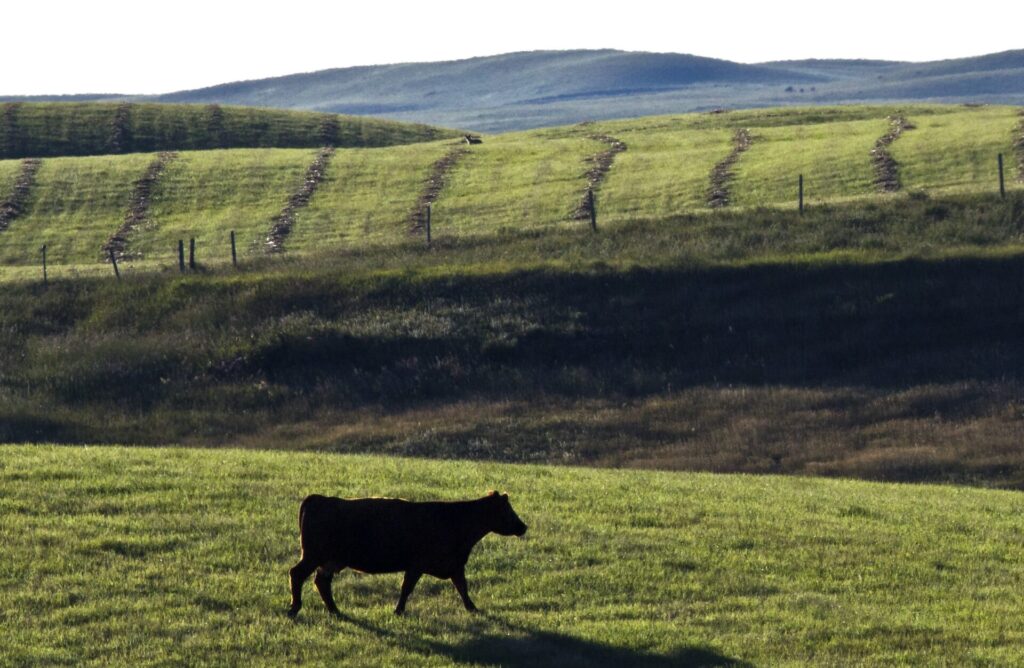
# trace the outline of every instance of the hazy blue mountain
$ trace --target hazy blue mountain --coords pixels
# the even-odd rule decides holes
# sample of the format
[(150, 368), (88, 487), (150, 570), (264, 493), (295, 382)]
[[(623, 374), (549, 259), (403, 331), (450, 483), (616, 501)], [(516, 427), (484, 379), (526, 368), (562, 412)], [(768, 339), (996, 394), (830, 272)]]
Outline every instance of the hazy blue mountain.
[(368, 115), (483, 131), (499, 131), (573, 123), (585, 120), (740, 107), (895, 101), (928, 101), (1024, 104), (1024, 49), (977, 57), (921, 63), (862, 60), (807, 60), (746, 64), (689, 55), (628, 52), (609, 50), (527, 52), (436, 63), (413, 63), (345, 68), (227, 84), (147, 98), (165, 102), (230, 104), (303, 109)]

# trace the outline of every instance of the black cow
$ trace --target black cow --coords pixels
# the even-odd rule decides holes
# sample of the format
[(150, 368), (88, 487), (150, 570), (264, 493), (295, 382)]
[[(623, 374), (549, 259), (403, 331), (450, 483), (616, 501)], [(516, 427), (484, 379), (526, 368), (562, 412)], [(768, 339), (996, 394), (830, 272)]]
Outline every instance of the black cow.
[(294, 617), (300, 611), (302, 586), (311, 573), (316, 572), (314, 583), (329, 611), (338, 615), (331, 588), (334, 574), (346, 568), (368, 573), (406, 572), (395, 612), (402, 615), (408, 598), (422, 574), (451, 580), (469, 611), (477, 610), (467, 591), (465, 567), (472, 549), (487, 533), (522, 536), (528, 529), (513, 510), (506, 494), (492, 493), (474, 501), (417, 503), (400, 499), (382, 498), (345, 499), (313, 495), (304, 499), (298, 512), (302, 558), (290, 571), (292, 601), (289, 615)]

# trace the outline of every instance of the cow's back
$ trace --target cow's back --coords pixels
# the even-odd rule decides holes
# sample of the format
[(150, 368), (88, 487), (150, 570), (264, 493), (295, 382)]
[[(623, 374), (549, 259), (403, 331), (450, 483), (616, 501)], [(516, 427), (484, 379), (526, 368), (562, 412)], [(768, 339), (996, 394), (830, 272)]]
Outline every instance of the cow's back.
[(443, 504), (414, 503), (400, 499), (382, 498), (344, 499), (314, 495), (304, 500), (300, 510), (300, 528), (303, 554), (319, 562), (328, 562), (370, 573), (405, 571), (422, 563), (443, 560), (451, 545), (449, 522), (445, 521)]

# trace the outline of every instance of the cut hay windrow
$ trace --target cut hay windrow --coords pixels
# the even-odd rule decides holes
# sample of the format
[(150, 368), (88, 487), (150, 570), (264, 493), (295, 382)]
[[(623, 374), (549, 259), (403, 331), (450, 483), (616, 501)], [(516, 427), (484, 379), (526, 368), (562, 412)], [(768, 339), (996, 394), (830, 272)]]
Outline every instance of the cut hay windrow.
[(15, 182), (11, 195), (4, 201), (0, 203), (0, 232), (6, 231), (11, 222), (23, 213), (33, 186), (35, 182), (35, 178), (41, 163), (39, 159), (24, 159), (21, 164), (21, 170)]
[(282, 252), (285, 238), (289, 235), (296, 219), (297, 211), (307, 206), (314, 193), (323, 179), (330, 160), (335, 151), (334, 146), (325, 146), (318, 152), (316, 157), (307, 170), (302, 185), (291, 197), (281, 212), (274, 218), (272, 226), (265, 242), (265, 248), (268, 253)]
[(108, 261), (111, 254), (118, 260), (130, 258), (126, 250), (132, 234), (147, 221), (153, 191), (159, 179), (169, 162), (177, 157), (177, 152), (162, 152), (150, 163), (143, 177), (134, 182), (134, 186), (125, 217), (120, 227), (102, 246), (103, 260)]
[(437, 200), (445, 184), (451, 171), (462, 158), (470, 152), (468, 145), (460, 143), (454, 146), (441, 158), (432, 165), (430, 173), (413, 210), (410, 214), (408, 220), (409, 229), (411, 234), (417, 234), (424, 229), (426, 222), (426, 208)]
[(899, 191), (902, 186), (899, 175), (899, 165), (887, 149), (906, 131), (915, 129), (915, 125), (901, 114), (889, 117), (890, 130), (877, 140), (871, 154), (876, 176), (874, 182), (877, 190), (883, 193)]
[(727, 157), (715, 165), (711, 172), (710, 179), (710, 185), (707, 198), (708, 205), (713, 208), (720, 208), (728, 206), (730, 201), (729, 185), (734, 176), (733, 168), (742, 154), (749, 149), (753, 142), (753, 138), (749, 129), (741, 128), (736, 131), (733, 140), (733, 149)]
[(626, 143), (614, 137), (603, 134), (592, 134), (587, 137), (592, 140), (606, 144), (608, 148), (602, 152), (586, 157), (585, 162), (590, 165), (590, 169), (586, 172), (587, 187), (583, 194), (580, 202), (573, 211), (570, 217), (574, 220), (586, 220), (591, 218), (592, 200), (588, 193), (597, 189), (604, 180), (611, 168), (616, 156), (628, 148)]

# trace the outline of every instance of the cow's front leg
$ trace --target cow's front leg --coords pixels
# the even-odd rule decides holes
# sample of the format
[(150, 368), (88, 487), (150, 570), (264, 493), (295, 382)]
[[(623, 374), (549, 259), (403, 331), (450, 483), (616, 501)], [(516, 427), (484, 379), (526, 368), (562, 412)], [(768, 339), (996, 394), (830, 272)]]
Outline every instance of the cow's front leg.
[(411, 571), (407, 571), (404, 576), (399, 600), (394, 611), (396, 615), (403, 615), (407, 599), (411, 594), (422, 574), (418, 572)]
[(290, 570), (291, 606), (288, 615), (295, 618), (301, 608), (301, 597), (302, 587), (305, 581), (316, 567), (310, 561), (303, 559)]
[(467, 582), (465, 576), (464, 570), (461, 570), (451, 578), (454, 585), (461, 597), (467, 611), (473, 612), (477, 610), (475, 605), (469, 596), (468, 591)]

